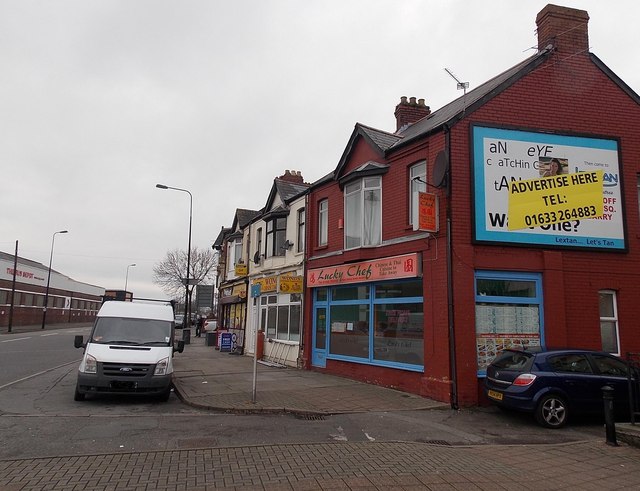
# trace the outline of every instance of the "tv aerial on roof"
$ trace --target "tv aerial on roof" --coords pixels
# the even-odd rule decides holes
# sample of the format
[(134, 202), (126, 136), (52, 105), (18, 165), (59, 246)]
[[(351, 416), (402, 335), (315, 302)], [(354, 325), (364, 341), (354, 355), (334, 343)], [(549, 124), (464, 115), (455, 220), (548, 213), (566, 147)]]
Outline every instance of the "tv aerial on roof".
[(469, 87), (469, 82), (461, 82), (457, 76), (451, 71), (447, 68), (443, 68), (457, 83), (457, 89), (460, 90), (464, 90), (466, 94), (466, 89), (470, 88)]

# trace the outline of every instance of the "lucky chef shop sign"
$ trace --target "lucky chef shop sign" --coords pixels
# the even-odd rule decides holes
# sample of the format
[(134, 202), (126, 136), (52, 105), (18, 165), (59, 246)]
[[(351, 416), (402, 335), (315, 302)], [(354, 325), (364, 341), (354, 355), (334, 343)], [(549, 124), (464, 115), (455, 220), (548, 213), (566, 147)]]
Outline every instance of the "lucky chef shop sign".
[(377, 259), (372, 261), (366, 261), (348, 264), (331, 266), (323, 268), (310, 269), (307, 274), (307, 287), (316, 287), (352, 283), (380, 281), (384, 280), (416, 277), (421, 274), (421, 265), (419, 253), (417, 253)]
[(613, 139), (555, 134), (473, 125), (472, 130), (474, 217), (474, 238), (476, 242), (525, 244), (588, 249), (613, 250), (626, 250), (621, 174), (619, 159), (618, 141)]

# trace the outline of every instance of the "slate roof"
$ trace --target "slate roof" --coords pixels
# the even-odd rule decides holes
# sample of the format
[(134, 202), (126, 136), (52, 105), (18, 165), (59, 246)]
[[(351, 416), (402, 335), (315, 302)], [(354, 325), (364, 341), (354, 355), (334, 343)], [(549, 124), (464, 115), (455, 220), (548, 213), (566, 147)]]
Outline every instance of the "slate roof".
[(227, 227), (228, 228), (222, 227), (220, 232), (214, 242), (212, 247), (217, 250), (220, 250), (224, 241), (226, 236), (231, 232), (231, 228)]
[(423, 137), (439, 129), (445, 124), (450, 126), (477, 109), (499, 94), (518, 80), (531, 72), (546, 60), (552, 51), (550, 48), (546, 48), (505, 71), (427, 116), (399, 133), (399, 139), (389, 150), (394, 150), (407, 144), (418, 138)]
[(234, 225), (236, 224), (241, 230), (245, 227), (257, 216), (262, 212), (260, 211), (245, 209), (236, 209), (236, 218), (234, 221)]
[(372, 142), (382, 150), (386, 150), (402, 139), (401, 136), (376, 129), (360, 124), (358, 124), (362, 132), (362, 134), (369, 138)]
[(306, 183), (296, 183), (276, 178), (274, 181), (277, 191), (283, 201), (283, 202), (287, 203), (291, 200), (297, 197), (307, 191), (310, 185)]

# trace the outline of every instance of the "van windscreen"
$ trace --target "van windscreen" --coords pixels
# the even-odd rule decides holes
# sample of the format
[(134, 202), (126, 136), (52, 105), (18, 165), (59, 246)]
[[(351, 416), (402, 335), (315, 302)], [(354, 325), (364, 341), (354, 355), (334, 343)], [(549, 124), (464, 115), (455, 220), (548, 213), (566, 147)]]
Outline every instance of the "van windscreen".
[(104, 344), (139, 345), (152, 346), (170, 346), (172, 329), (171, 322), (159, 320), (131, 318), (107, 317), (98, 318), (94, 327), (90, 342)]

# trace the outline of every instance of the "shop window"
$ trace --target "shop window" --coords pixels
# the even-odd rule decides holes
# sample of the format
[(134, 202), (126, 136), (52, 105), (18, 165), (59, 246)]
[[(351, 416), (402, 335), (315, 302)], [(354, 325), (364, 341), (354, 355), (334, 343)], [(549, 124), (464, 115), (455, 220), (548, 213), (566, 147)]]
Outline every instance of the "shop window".
[(266, 230), (266, 257), (281, 256), (285, 256), (285, 249), (284, 245), (286, 238), (286, 224), (287, 220), (286, 217), (278, 217), (267, 221)]
[(318, 206), (318, 246), (322, 246), (327, 245), (328, 237), (328, 200), (319, 201)]
[(305, 208), (300, 208), (297, 213), (297, 236), (296, 249), (298, 253), (304, 252), (305, 244)]
[(369, 304), (363, 305), (332, 305), (330, 309), (330, 354), (369, 359)]
[(0, 290), (0, 305), (5, 305), (9, 304), (9, 299), (10, 295), (8, 291), (4, 290)]
[(351, 286), (337, 287), (333, 289), (333, 293), (332, 298), (334, 301), (339, 300), (361, 300), (369, 298), (369, 291), (370, 289), (368, 285), (353, 285)]
[(528, 273), (486, 272), (476, 272), (475, 285), (475, 308), (476, 340), (478, 375), (482, 376), (486, 375), (486, 368), (499, 352), (506, 348), (538, 346), (543, 345), (541, 275)]
[(376, 285), (375, 293), (376, 299), (409, 297), (422, 297), (422, 285), (421, 281), (406, 281), (404, 282), (392, 282)]
[(345, 249), (349, 249), (361, 247), (375, 246), (381, 244), (382, 234), (381, 177), (377, 176), (364, 178), (346, 185), (344, 189), (345, 229)]
[(260, 330), (266, 332), (266, 336), (269, 338), (291, 341), (300, 341), (301, 308), (299, 295), (282, 294), (278, 295), (265, 295), (261, 297)]
[(390, 361), (415, 365), (422, 365), (424, 353), (424, 332), (423, 309), (422, 303), (400, 303), (396, 304), (375, 304), (374, 319), (374, 356), (375, 360)]
[(34, 305), (38, 307), (42, 307), (44, 304), (44, 296), (42, 295), (36, 295), (35, 298), (35, 303)]
[(326, 302), (328, 298), (328, 289), (326, 288), (317, 288), (315, 294), (316, 292), (316, 301), (319, 302)]
[(426, 192), (426, 162), (422, 162), (415, 165), (411, 166), (409, 176), (409, 184), (410, 194), (409, 211), (410, 225), (418, 224), (418, 193)]
[[(424, 326), (422, 284), (420, 279), (373, 284), (351, 285), (331, 288), (329, 295), (321, 289), (315, 290), (316, 318), (315, 347), (321, 350), (325, 342), (328, 349), (327, 358), (351, 360), (374, 365), (389, 366), (412, 370), (422, 370), (424, 363)], [(328, 309), (321, 305), (326, 302)]]
[(28, 293), (24, 293), (26, 294), (23, 294), (23, 305), (28, 306), (33, 306), (34, 297), (33, 294)]
[(600, 327), (601, 334), (602, 350), (614, 354), (619, 354), (618, 323), (617, 309), (616, 292), (609, 290), (604, 290), (599, 292)]

